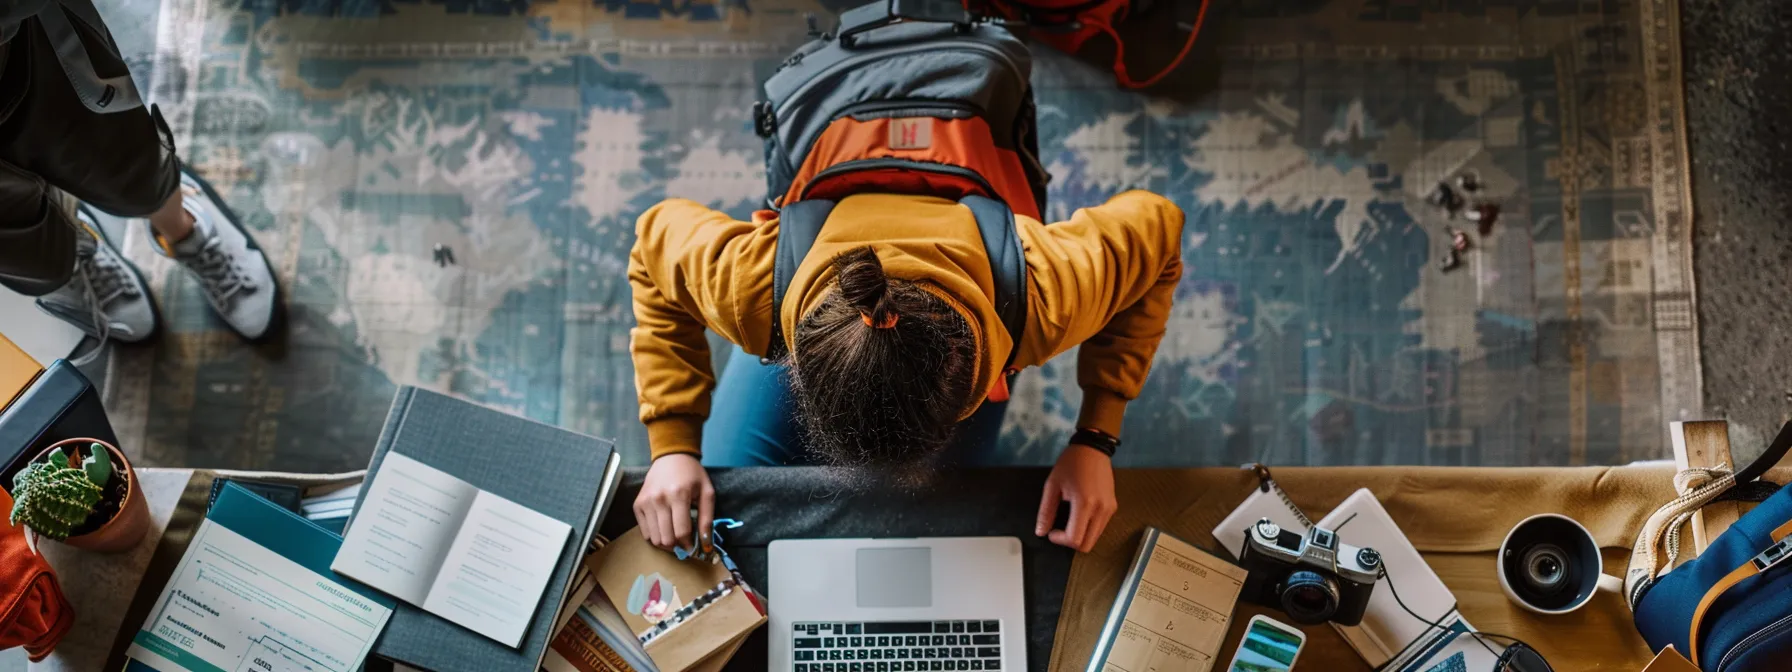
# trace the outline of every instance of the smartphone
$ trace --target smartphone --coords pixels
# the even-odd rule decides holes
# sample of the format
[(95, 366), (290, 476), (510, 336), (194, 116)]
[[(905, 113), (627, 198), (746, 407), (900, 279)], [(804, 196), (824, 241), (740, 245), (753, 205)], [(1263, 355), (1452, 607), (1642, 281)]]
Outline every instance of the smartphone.
[(1282, 623), (1263, 615), (1256, 615), (1249, 621), (1244, 637), (1238, 646), (1228, 672), (1287, 672), (1291, 670), (1306, 638), (1305, 634), (1296, 627)]

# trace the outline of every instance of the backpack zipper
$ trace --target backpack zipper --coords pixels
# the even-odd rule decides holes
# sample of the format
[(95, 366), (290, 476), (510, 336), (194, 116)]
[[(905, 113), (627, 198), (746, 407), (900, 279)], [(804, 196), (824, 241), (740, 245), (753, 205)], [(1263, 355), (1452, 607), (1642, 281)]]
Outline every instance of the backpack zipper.
[(851, 172), (884, 168), (897, 168), (933, 172), (961, 177), (972, 180), (988, 194), (993, 197), (997, 193), (986, 179), (971, 169), (947, 164), (939, 164), (902, 159), (884, 158), (871, 158), (848, 161), (831, 166), (817, 173), (804, 187), (798, 200), (806, 200), (813, 185), (829, 177)]
[(1007, 54), (998, 48), (969, 40), (947, 47), (922, 43), (868, 53), (845, 59), (812, 76), (787, 98), (784, 104), (775, 111), (775, 117), (780, 123), (788, 117), (787, 112), (813, 88), (821, 82), (839, 72), (868, 61), (915, 53), (957, 50), (979, 51), (997, 58), (1014, 74), (1020, 74), (1020, 68)]
[(982, 110), (977, 106), (960, 101), (929, 99), (891, 99), (866, 101), (845, 107), (832, 118), (830, 122), (849, 117), (864, 119), (922, 116), (953, 119), (968, 118), (982, 115)]
[(1792, 615), (1787, 615), (1753, 633), (1728, 649), (1722, 657), (1714, 672), (1722, 672), (1733, 659), (1752, 645), (1792, 627)]

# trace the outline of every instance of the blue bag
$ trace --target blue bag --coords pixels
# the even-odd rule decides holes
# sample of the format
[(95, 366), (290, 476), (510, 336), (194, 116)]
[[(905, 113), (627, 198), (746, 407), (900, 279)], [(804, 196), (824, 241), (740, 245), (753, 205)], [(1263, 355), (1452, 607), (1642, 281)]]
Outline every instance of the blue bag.
[[(1716, 472), (1717, 478), (1693, 488), (1652, 517), (1632, 557), (1626, 588), (1637, 628), (1653, 651), (1671, 645), (1706, 672), (1747, 672), (1792, 669), (1792, 562), (1785, 561), (1792, 556), (1792, 489), (1776, 488), (1757, 479), (1792, 448), (1792, 424), (1787, 422), (1763, 457), (1734, 475)], [(1760, 501), (1759, 505), (1714, 540), (1699, 556), (1672, 570), (1672, 556), (1658, 575), (1654, 551), (1665, 541), (1668, 548), (1678, 547), (1676, 529), (1704, 504), (1721, 500)]]

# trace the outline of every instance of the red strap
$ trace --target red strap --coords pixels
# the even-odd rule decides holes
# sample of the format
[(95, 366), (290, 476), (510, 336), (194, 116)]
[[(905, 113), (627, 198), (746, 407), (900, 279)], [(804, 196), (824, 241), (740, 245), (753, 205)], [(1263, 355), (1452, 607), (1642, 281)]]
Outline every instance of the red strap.
[(1201, 30), (1211, 0), (1202, 0), (1196, 19), (1181, 50), (1167, 66), (1154, 75), (1142, 81), (1134, 81), (1127, 72), (1124, 56), (1124, 43), (1114, 29), (1106, 21), (1090, 22), (1090, 24), (1109, 35), (1114, 40), (1115, 48), (1114, 71), (1118, 82), (1126, 87), (1135, 89), (1148, 87), (1158, 82), (1178, 67), (1190, 52)]

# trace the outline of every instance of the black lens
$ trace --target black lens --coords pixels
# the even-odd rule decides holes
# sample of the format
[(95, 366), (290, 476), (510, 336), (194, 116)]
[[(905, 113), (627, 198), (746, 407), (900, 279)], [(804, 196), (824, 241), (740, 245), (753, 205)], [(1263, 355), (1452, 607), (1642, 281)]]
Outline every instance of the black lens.
[(1569, 565), (1566, 552), (1560, 547), (1553, 544), (1543, 543), (1526, 550), (1522, 564), (1522, 578), (1531, 589), (1543, 595), (1549, 595), (1561, 590), (1568, 585)]
[(1501, 657), (1495, 668), (1496, 672), (1553, 672), (1553, 668), (1548, 663), (1539, 653), (1523, 644), (1513, 644)]
[(1281, 600), (1283, 611), (1298, 624), (1311, 625), (1327, 622), (1336, 613), (1338, 602), (1337, 590), (1331, 579), (1313, 571), (1302, 570), (1292, 573), (1284, 584)]

